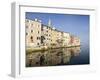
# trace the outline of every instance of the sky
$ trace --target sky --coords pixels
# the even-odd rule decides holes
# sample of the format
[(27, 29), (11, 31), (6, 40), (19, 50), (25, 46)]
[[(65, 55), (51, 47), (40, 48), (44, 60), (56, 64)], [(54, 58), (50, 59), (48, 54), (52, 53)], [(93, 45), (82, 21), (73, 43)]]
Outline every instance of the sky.
[(36, 13), (32, 12), (26, 12), (25, 16), (27, 20), (28, 19), (34, 20), (36, 18), (42, 21), (43, 24), (47, 25), (49, 20), (51, 20), (51, 22), (52, 26), (59, 30), (66, 32), (69, 32), (71, 34), (79, 37), (81, 41), (81, 44), (89, 45), (89, 15), (85, 15), (73, 14), (62, 14), (48, 13), (38, 13), (34, 12)]

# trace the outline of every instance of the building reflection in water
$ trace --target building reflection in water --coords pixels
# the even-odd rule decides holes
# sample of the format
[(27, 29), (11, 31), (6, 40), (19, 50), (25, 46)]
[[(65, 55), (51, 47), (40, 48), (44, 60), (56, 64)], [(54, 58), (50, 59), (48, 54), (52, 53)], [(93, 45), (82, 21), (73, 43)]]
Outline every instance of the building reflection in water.
[(41, 66), (50, 66), (63, 65), (67, 65), (70, 61), (72, 57), (79, 56), (81, 51), (80, 47), (72, 47), (70, 48), (63, 48), (55, 49), (51, 49), (47, 51), (44, 51), (34, 52), (26, 55), (26, 67), (30, 67)]

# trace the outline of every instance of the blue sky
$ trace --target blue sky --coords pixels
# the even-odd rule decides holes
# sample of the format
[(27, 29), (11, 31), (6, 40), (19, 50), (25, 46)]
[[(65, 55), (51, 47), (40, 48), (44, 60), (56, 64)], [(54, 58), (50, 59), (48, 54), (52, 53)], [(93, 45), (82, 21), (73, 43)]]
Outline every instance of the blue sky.
[(38, 13), (30, 12), (26, 12), (26, 19), (29, 19), (34, 20), (36, 18), (42, 21), (42, 23), (47, 25), (49, 20), (50, 19), (52, 23), (52, 26), (59, 30), (71, 33), (72, 35), (76, 35), (77, 36), (81, 39), (81, 43), (83, 44), (87, 44), (88, 46), (89, 42), (89, 15), (85, 15), (71, 14), (60, 14), (46, 13)]

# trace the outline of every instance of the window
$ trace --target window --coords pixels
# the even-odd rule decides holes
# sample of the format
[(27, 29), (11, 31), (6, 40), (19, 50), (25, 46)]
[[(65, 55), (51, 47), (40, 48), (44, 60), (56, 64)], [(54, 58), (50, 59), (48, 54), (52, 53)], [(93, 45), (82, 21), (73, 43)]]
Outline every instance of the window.
[(41, 38), (37, 37), (37, 40)]
[(37, 39), (38, 41), (38, 36)]
[(31, 30), (31, 33), (33, 33), (33, 30)]
[(40, 37), (37, 38), (40, 40)]
[(30, 37), (31, 41), (32, 43), (33, 41), (33, 36)]
[(36, 44), (39, 45), (39, 43)]
[(31, 38), (32, 39), (33, 39), (32, 35)]
[(38, 33), (39, 35), (39, 30)]
[(40, 37), (37, 37), (37, 40), (40, 40)]

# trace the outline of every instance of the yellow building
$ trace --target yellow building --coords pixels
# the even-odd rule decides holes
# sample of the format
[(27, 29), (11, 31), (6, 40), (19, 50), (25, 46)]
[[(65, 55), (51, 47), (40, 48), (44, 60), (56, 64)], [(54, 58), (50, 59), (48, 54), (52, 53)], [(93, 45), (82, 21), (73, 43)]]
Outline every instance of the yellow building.
[(33, 22), (33, 20), (26, 19), (25, 23), (26, 31), (26, 46), (27, 48), (31, 48), (32, 47), (33, 48), (42, 46), (41, 45), (41, 21), (38, 21), (36, 18)]
[(75, 46), (80, 45), (80, 40), (79, 38), (72, 35), (70, 33), (61, 31), (53, 27), (52, 28), (51, 21), (51, 20), (48, 21), (48, 25), (46, 25), (42, 24), (41, 20), (35, 19), (36, 20), (32, 20), (26, 19), (25, 23), (26, 31), (26, 48), (33, 48), (31, 49), (40, 48), (53, 48), (64, 47)]
[(51, 45), (51, 28), (49, 26), (45, 25), (42, 24), (41, 31), (41, 36), (42, 34), (41, 39), (41, 44), (44, 46), (50, 47)]
[(57, 46), (57, 32), (55, 28), (52, 28), (51, 33), (51, 46), (53, 47)]
[(80, 39), (79, 38), (75, 36), (74, 39), (74, 44), (75, 46), (79, 46), (80, 44)]
[(56, 35), (57, 41), (56, 39), (57, 43), (57, 47), (62, 47), (63, 45), (63, 32), (58, 30), (57, 31), (57, 37)]
[(80, 39), (78, 37), (71, 35), (71, 44), (70, 42), (71, 46), (80, 46)]
[(63, 33), (63, 38), (62, 36), (63, 42), (63, 46), (66, 47), (70, 46), (69, 42), (70, 44), (70, 33), (64, 32)]

